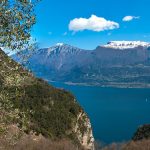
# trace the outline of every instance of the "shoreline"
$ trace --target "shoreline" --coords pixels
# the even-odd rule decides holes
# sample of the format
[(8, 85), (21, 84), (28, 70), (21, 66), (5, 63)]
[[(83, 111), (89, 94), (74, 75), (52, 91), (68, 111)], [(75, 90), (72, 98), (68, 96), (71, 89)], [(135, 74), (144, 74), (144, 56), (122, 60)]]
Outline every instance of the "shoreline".
[(96, 87), (107, 88), (119, 88), (134, 89), (141, 89), (139, 88), (144, 89), (150, 89), (150, 84), (138, 83), (133, 84), (133, 83), (128, 84), (124, 83), (116, 83), (104, 84), (96, 83), (98, 84), (94, 83), (81, 83), (67, 82), (63, 82), (50, 80), (46, 80), (47, 82), (54, 83), (58, 83), (67, 85), (80, 86)]

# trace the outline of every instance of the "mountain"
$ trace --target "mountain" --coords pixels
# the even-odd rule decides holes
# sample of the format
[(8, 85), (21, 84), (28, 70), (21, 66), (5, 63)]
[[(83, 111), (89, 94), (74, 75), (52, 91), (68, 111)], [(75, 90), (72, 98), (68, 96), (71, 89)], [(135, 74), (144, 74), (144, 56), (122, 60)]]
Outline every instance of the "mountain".
[(140, 46), (145, 47), (149, 47), (150, 45), (150, 43), (146, 42), (136, 41), (111, 41), (107, 43), (108, 44), (103, 46), (106, 47), (118, 49), (122, 49), (122, 50), (131, 48), (135, 48)]
[(30, 64), (38, 64), (43, 65), (47, 67), (51, 70), (69, 70), (69, 69), (74, 67), (78, 64), (80, 63), (80, 64), (84, 63), (86, 58), (83, 57), (87, 55), (88, 55), (89, 51), (87, 51), (74, 47), (71, 46), (66, 44), (55, 44), (57, 45), (46, 49), (41, 49), (35, 52), (35, 53), (30, 60), (32, 63)]
[[(29, 72), (22, 67), (22, 66), (15, 62), (9, 57), (0, 49), (0, 113), (0, 145), (1, 149), (5, 149), (9, 150), (16, 149), (34, 149), (34, 144), (38, 146), (53, 145), (51, 142), (56, 144), (58, 141), (62, 141), (60, 143), (64, 144), (64, 140), (70, 141), (74, 144), (89, 150), (93, 150), (94, 146), (94, 140), (91, 127), (90, 121), (88, 117), (84, 111), (77, 102), (75, 98), (72, 94), (68, 92), (63, 89), (58, 89), (50, 85), (45, 81), (41, 79), (36, 78)], [(23, 147), (26, 142), (27, 145)]]
[[(48, 80), (51, 80), (71, 83), (76, 84), (76, 83), (80, 84), (104, 86), (131, 87), (150, 87), (150, 43), (138, 41), (112, 41), (107, 43), (107, 45), (99, 46), (93, 50), (85, 50), (74, 47), (63, 43), (59, 43), (52, 47), (38, 50), (33, 54), (29, 60), (30, 65), (26, 66), (31, 69), (35, 74)], [(17, 60), (15, 55), (14, 59)]]

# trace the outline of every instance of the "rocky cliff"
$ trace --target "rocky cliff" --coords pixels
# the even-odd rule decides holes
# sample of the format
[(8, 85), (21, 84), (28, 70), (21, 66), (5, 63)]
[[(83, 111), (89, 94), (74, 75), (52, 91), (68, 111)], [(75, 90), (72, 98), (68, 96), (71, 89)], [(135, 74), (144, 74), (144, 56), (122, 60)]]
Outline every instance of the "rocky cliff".
[[(77, 122), (75, 123), (75, 127), (74, 132), (78, 135), (78, 139), (85, 149), (90, 150), (94, 150), (94, 139), (93, 135), (90, 121), (86, 114), (84, 112), (80, 112), (77, 118)], [(85, 123), (83, 124), (82, 125), (82, 120)]]

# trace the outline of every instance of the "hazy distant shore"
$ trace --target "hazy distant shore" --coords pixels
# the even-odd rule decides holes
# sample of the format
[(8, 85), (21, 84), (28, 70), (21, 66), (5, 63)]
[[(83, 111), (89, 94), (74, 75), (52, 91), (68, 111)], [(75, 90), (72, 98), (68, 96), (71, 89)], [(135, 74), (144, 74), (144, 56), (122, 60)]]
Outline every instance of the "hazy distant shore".
[(50, 80), (46, 80), (49, 82), (56, 82), (68, 85), (83, 86), (91, 86), (106, 87), (110, 87), (114, 88), (112, 87), (117, 88), (150, 88), (150, 84), (140, 83), (133, 83), (135, 84), (131, 83), (127, 83), (129, 84), (125, 83), (117, 83), (113, 82), (105, 84), (97, 83), (83, 83), (79, 82), (81, 83), (69, 82), (62, 82)]

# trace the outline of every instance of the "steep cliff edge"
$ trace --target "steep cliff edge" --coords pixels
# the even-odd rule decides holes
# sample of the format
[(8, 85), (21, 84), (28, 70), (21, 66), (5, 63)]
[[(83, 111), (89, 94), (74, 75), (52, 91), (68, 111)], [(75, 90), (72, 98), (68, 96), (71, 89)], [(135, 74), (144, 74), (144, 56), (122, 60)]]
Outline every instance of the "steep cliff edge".
[(80, 113), (77, 118), (77, 123), (76, 121), (75, 125), (76, 123), (74, 131), (78, 136), (78, 139), (85, 149), (90, 150), (94, 150), (94, 139), (93, 135), (90, 121), (86, 114), (84, 112), (80, 112)]
[(19, 131), (16, 139), (16, 136), (11, 140), (15, 140), (15, 142), (8, 142), (10, 147), (14, 146), (20, 141), (21, 137), (25, 134), (29, 135), (32, 134), (37, 136), (41, 136), (47, 139), (57, 140), (66, 139), (71, 140), (74, 144), (86, 149), (90, 150), (94, 150), (94, 140), (92, 132), (91, 124), (89, 119), (83, 110), (79, 105), (72, 94), (62, 89), (58, 89), (51, 86), (46, 82), (40, 79), (35, 78), (33, 75), (24, 69), (18, 64), (11, 59), (0, 49), (0, 140), (3, 139), (3, 141), (6, 134), (10, 136), (5, 140), (11, 139), (12, 135), (8, 134), (8, 130), (10, 134), (11, 133), (8, 129), (12, 126), (16, 126), (21, 132), (21, 135)]

